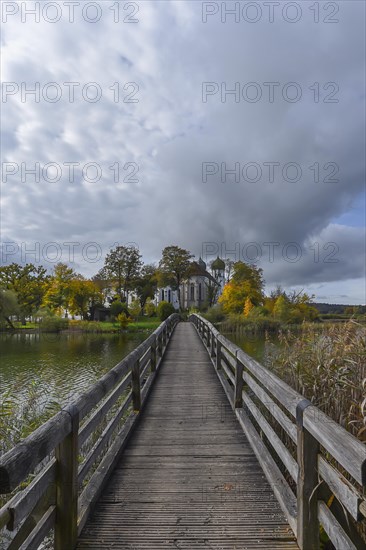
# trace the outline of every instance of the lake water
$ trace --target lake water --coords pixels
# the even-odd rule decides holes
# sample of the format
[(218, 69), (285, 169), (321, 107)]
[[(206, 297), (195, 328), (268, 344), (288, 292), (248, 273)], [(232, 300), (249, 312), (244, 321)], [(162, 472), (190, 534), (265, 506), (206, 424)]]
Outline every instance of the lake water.
[(263, 365), (266, 365), (269, 355), (273, 354), (280, 345), (277, 337), (271, 336), (267, 340), (264, 334), (251, 334), (229, 333), (224, 333), (224, 336), (243, 350)]
[(34, 333), (0, 334), (0, 396), (11, 394), (12, 399), (16, 398), (18, 403), (22, 401), (28, 401), (30, 396), (34, 395), (40, 405), (53, 401), (64, 404), (83, 392), (131, 351), (148, 336), (148, 332), (126, 334), (96, 334), (80, 333), (58, 334)]

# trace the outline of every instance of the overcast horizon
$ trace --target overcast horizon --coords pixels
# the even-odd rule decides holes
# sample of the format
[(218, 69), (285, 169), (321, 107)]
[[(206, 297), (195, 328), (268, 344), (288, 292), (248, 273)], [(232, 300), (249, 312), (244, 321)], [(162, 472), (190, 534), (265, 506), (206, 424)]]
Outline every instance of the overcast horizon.
[(108, 250), (117, 244), (136, 243), (146, 263), (159, 261), (163, 247), (176, 243), (209, 263), (216, 256), (255, 263), (263, 269), (267, 292), (280, 283), (285, 289), (304, 289), (319, 302), (365, 305), (365, 3), (356, 1), (319, 3), (315, 2), (241, 2), (237, 13), (222, 13), (222, 2), (156, 1), (116, 2), (105, 1), (71, 6), (61, 2), (40, 2), (40, 13), (30, 14), (32, 2), (26, 2), (28, 13), (20, 3), (2, 2), (2, 146), (1, 223), (2, 263), (36, 260), (31, 251), (36, 246), (40, 263), (51, 267), (53, 259), (64, 261), (86, 276), (97, 273)]

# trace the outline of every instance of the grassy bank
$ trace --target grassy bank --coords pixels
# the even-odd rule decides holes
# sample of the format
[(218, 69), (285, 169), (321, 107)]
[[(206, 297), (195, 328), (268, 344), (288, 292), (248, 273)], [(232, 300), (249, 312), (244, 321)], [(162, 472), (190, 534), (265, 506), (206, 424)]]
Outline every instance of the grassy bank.
[[(53, 332), (72, 332), (77, 331), (89, 333), (117, 333), (121, 331), (121, 327), (118, 322), (104, 321), (105, 322), (93, 321), (71, 320), (57, 317), (53, 317), (43, 322), (28, 322), (24, 325), (19, 322), (14, 322), (15, 331), (12, 329), (7, 329), (2, 332), (10, 333), (28, 331)], [(127, 332), (135, 332), (149, 330), (155, 330), (162, 322), (156, 317), (142, 317), (135, 321), (131, 321), (123, 330)]]

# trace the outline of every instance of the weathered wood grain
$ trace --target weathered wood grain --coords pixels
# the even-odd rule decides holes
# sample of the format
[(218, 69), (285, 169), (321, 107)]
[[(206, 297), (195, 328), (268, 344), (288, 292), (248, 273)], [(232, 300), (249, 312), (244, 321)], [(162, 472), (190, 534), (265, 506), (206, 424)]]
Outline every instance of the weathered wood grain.
[(78, 548), (130, 548), (155, 550), (185, 548), (192, 550), (200, 548), (249, 548), (278, 550), (298, 548), (293, 534), (250, 445), (245, 437), (220, 384), (209, 357), (192, 325), (181, 322), (174, 332), (139, 420), (138, 427), (132, 434), (126, 448), (96, 506), (79, 537)]

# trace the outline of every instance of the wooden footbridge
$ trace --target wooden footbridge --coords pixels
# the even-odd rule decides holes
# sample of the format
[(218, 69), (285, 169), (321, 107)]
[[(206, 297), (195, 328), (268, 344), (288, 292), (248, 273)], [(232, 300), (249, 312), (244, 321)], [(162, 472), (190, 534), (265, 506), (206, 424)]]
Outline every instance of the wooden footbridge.
[(245, 550), (255, 549), (286, 550), (294, 549), (315, 550), (319, 548), (319, 534), (323, 529), (338, 550), (365, 549), (366, 487), (366, 447), (287, 385), (229, 341), (199, 315), (192, 315), (189, 322), (181, 323), (175, 313), (137, 348), (110, 371), (85, 394), (61, 411), (0, 459), (0, 493), (11, 497), (0, 511), (0, 548), (21, 549), (54, 548), (58, 550), (86, 549), (101, 550), (117, 549), (140, 550), (188, 549)]

